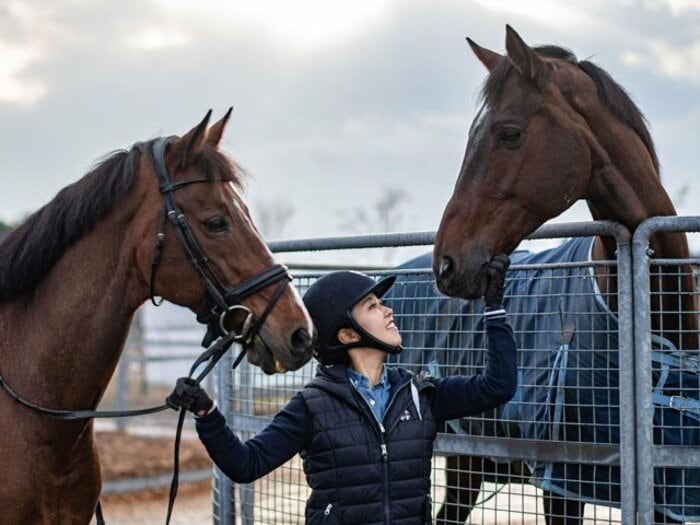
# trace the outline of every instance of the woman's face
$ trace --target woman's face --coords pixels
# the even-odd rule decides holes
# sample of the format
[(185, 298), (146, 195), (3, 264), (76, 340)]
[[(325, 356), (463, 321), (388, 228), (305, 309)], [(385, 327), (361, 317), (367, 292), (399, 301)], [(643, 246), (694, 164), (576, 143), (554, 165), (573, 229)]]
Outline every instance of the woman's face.
[(353, 319), (364, 329), (371, 335), (383, 342), (393, 346), (397, 346), (401, 344), (401, 336), (394, 319), (392, 309), (382, 304), (381, 300), (373, 293), (367, 296), (354, 306), (351, 312)]

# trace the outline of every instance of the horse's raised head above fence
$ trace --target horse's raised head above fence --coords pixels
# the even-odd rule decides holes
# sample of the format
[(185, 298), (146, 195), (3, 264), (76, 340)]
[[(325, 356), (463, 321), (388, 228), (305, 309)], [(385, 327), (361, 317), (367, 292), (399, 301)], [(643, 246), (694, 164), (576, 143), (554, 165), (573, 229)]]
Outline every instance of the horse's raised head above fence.
[(578, 61), (569, 50), (553, 46), (529, 47), (513, 29), (506, 26), (506, 56), (487, 49), (469, 40), (472, 51), (490, 72), (482, 90), (483, 104), (470, 129), (466, 153), (454, 192), (444, 212), (436, 239), (433, 263), (438, 286), (446, 294), (476, 298), (485, 290), (485, 264), (493, 254), (511, 251), (529, 234), (546, 221), (559, 215), (579, 199), (587, 199), (593, 218), (618, 220), (632, 229), (647, 216), (676, 214), (659, 180), (657, 157), (642, 114), (623, 89), (604, 71), (589, 61)]

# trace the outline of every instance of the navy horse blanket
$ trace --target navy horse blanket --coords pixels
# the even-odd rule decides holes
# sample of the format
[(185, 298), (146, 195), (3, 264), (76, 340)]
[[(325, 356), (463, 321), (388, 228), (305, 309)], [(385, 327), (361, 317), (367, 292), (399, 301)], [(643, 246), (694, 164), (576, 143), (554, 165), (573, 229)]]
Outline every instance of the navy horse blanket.
[[(505, 307), (518, 344), (519, 387), (513, 400), (499, 409), (479, 417), (450, 422), (450, 430), (458, 433), (614, 445), (620, 442), (620, 410), (634, 410), (619, 405), (618, 321), (601, 296), (591, 262), (592, 237), (572, 239), (555, 248), (538, 252), (518, 251), (511, 255), (512, 264), (526, 268), (509, 272), (506, 287)], [(393, 309), (403, 336), (404, 351), (397, 359), (404, 366), (440, 375), (478, 373), (483, 367), (484, 349), (483, 302), (448, 298), (436, 291), (431, 270), (431, 256), (428, 252), (397, 268), (398, 280), (384, 299)], [(670, 341), (654, 336), (653, 372), (654, 438), (656, 444), (700, 446), (700, 385), (698, 369), (688, 369), (687, 363), (697, 362), (697, 351), (690, 356), (676, 350)], [(534, 461), (527, 464), (532, 484), (563, 496), (606, 505), (620, 506), (619, 466), (549, 463)], [(700, 519), (700, 469), (656, 468), (655, 473), (656, 510), (681, 521)]]

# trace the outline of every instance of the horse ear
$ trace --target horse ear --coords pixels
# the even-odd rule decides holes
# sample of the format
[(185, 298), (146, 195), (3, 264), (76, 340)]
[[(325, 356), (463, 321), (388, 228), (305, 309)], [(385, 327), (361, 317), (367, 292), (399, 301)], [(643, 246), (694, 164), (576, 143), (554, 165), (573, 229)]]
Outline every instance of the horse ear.
[(532, 80), (539, 86), (543, 86), (547, 69), (546, 65), (542, 59), (530, 48), (513, 28), (506, 24), (506, 47), (509, 59), (513, 65), (522, 77)]
[(497, 62), (503, 56), (498, 53), (488, 49), (480, 46), (468, 37), (466, 39), (469, 45), (476, 56), (485, 67), (491, 72), (495, 66)]
[(234, 107), (230, 107), (224, 117), (212, 126), (209, 130), (207, 137), (207, 143), (213, 147), (217, 148), (221, 140), (224, 130)]
[(201, 154), (206, 143), (207, 127), (211, 116), (212, 110), (210, 109), (200, 123), (182, 137), (176, 140), (172, 147), (172, 152), (179, 160), (179, 166), (181, 170), (188, 166)]

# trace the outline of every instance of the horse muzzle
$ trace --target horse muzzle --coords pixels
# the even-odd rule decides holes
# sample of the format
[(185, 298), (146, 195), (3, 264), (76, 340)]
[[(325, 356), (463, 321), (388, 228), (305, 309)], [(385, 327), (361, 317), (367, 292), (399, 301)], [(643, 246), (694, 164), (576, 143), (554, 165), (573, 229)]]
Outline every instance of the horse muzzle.
[(433, 269), (438, 290), (445, 295), (467, 299), (476, 299), (482, 296), (485, 292), (487, 284), (487, 272), (488, 256), (482, 256), (476, 255), (459, 260), (447, 254), (435, 255)]

